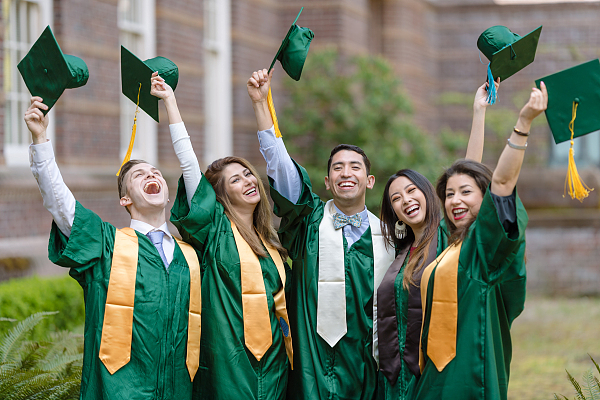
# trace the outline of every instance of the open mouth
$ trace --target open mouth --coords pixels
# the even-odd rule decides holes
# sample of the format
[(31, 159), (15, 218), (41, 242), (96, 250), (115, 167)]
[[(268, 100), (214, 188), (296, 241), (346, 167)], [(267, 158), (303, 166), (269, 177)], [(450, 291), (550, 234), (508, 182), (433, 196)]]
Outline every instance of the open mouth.
[(244, 196), (253, 196), (257, 194), (256, 188), (254, 186), (243, 193)]
[(157, 182), (153, 181), (147, 183), (146, 184), (143, 189), (143, 191), (147, 194), (151, 194), (151, 195), (160, 193), (161, 189), (159, 184)]
[(462, 219), (467, 215), (468, 209), (464, 208), (456, 208), (452, 210), (453, 217), (455, 221)]
[(419, 205), (415, 205), (417, 204), (413, 205), (404, 210), (405, 214), (409, 217), (415, 216), (419, 212), (420, 208)]
[(349, 181), (344, 181), (340, 183), (339, 182), (338, 187), (339, 187), (343, 189), (350, 189), (355, 187), (356, 185), (356, 183)]

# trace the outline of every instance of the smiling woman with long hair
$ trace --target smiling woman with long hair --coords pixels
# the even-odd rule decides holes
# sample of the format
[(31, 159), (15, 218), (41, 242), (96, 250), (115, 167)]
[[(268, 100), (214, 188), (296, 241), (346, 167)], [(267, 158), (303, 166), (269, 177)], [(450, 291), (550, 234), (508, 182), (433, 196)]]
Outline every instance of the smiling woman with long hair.
[(270, 208), (263, 184), (252, 165), (245, 158), (227, 157), (215, 161), (208, 167), (192, 198), (188, 201), (186, 189), (180, 184), (171, 219), (185, 240), (193, 245), (201, 256), (202, 286), (202, 329), (199, 372), (194, 381), (193, 399), (229, 400), (252, 399), (284, 399), (289, 364), (292, 360), (291, 339), (284, 292), (287, 266), (283, 261), (287, 258), (285, 249), (280, 244), (272, 223)]
[(478, 399), (506, 399), (512, 352), (510, 332), (511, 324), (523, 309), (525, 298), (525, 230), (528, 215), (516, 193), (516, 185), (523, 160), (532, 121), (547, 108), (548, 97), (543, 81), (540, 90), (534, 88), (527, 103), (522, 109), (514, 129), (493, 173), (482, 164), (467, 160), (457, 161), (441, 175), (437, 184), (437, 192), (442, 202), (450, 245), (423, 271), (421, 286), (423, 305), (423, 322), (420, 359), (421, 374), (414, 398), (421, 400)]

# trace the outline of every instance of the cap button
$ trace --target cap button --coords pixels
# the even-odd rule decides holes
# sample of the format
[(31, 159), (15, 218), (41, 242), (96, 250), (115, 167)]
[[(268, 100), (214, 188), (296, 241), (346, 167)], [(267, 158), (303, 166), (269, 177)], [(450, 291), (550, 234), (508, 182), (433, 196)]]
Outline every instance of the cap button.
[(45, 67), (44, 71), (47, 75), (48, 71)]
[(579, 98), (575, 98), (574, 101), (576, 104), (579, 104), (580, 101)]

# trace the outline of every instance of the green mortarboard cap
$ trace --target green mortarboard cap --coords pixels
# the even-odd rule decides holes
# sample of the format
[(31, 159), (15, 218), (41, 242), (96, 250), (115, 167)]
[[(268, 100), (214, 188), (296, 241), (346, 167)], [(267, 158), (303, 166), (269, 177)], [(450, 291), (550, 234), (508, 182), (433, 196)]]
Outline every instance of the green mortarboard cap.
[(165, 57), (157, 57), (143, 61), (141, 60), (123, 46), (121, 46), (121, 63), (122, 93), (128, 98), (136, 104), (138, 104), (138, 91), (139, 93), (139, 107), (155, 120), (159, 122), (158, 98), (150, 94), (151, 84), (151, 77), (154, 72), (158, 71), (158, 75), (175, 91), (178, 81), (179, 74), (177, 65)]
[(292, 79), (297, 81), (301, 78), (302, 69), (306, 59), (310, 44), (315, 34), (308, 28), (300, 27), (295, 24), (304, 8), (301, 9), (281, 44), (279, 49), (269, 68), (269, 73), (278, 59), (283, 68)]
[(83, 60), (75, 56), (63, 54), (49, 26), (47, 26), (38, 39), (33, 45), (28, 53), (19, 63), (17, 67), (20, 72), (27, 87), (32, 95), (41, 97), (44, 104), (48, 105), (48, 110), (41, 110), (45, 115), (54, 105), (66, 88), (77, 88), (85, 85), (89, 77), (88, 67)]
[(477, 46), (490, 62), (490, 71), (495, 80), (498, 76), (503, 81), (516, 73), (534, 61), (536, 51), (542, 28), (542, 25), (528, 34), (522, 37), (510, 31), (507, 27), (501, 26), (494, 26), (485, 30), (479, 37), (477, 42)]
[(579, 65), (545, 77), (535, 81), (539, 89), (541, 80), (545, 83), (548, 93), (548, 105), (546, 111), (546, 117), (556, 144), (570, 140), (571, 136), (569, 125), (573, 117), (573, 103), (577, 104), (575, 119), (573, 126), (573, 137), (580, 137), (592, 132), (600, 130), (600, 61), (596, 59)]

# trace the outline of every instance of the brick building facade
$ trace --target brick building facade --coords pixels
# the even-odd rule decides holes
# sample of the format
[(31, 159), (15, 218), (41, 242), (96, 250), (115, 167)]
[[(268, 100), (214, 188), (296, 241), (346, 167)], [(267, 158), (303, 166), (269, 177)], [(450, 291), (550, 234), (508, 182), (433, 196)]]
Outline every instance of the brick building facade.
[[(29, 28), (29, 41), (35, 40), (48, 20), (64, 53), (76, 55), (86, 60), (90, 73), (89, 83), (82, 88), (66, 91), (53, 110), (51, 135), (64, 179), (81, 203), (97, 212), (102, 218), (120, 227), (128, 223), (128, 214), (118, 206), (114, 174), (123, 154), (133, 116), (131, 103), (120, 94), (120, 44), (124, 44), (143, 59), (159, 54), (173, 60), (180, 68), (180, 80), (175, 94), (195, 150), (203, 166), (216, 157), (232, 153), (246, 158), (263, 170), (264, 163), (257, 146), (254, 115), (244, 86), (251, 71), (268, 66), (282, 38), (301, 6), (305, 7), (298, 24), (309, 27), (316, 33), (310, 51), (334, 44), (343, 54), (381, 54), (392, 63), (413, 103), (415, 121), (433, 136), (445, 129), (466, 131), (470, 124), (470, 107), (440, 100), (445, 93), (467, 99), (486, 78), (486, 66), (480, 63), (475, 40), (490, 25), (505, 25), (522, 35), (544, 25), (535, 63), (501, 85), (499, 103), (487, 114), (510, 115), (503, 123), (509, 131), (534, 79), (600, 56), (600, 1), (426, 0), (146, 0), (44, 0), (36, 3), (45, 7)], [(541, 124), (532, 140), (518, 189), (530, 212), (529, 244), (530, 283), (532, 288), (558, 290), (548, 277), (557, 276), (568, 259), (584, 272), (572, 279), (600, 280), (596, 243), (600, 234), (599, 188), (582, 205), (562, 198), (565, 152), (551, 144), (547, 127)], [(26, 20), (22, 15), (32, 3), (22, 0), (3, 0), (0, 28), (0, 77), (0, 257), (0, 279), (33, 272), (58, 271), (47, 265), (46, 245), (51, 219), (44, 207), (24, 154), (12, 151), (14, 88), (7, 88), (19, 58), (10, 52), (16, 24)], [(161, 124), (146, 121), (143, 129), (138, 128), (138, 140), (150, 147), (138, 152), (165, 171), (172, 194), (175, 190), (179, 166), (171, 146), (165, 112), (161, 109)], [(596, 188), (600, 182), (600, 138), (583, 139), (581, 167), (587, 183)], [(486, 148), (485, 161), (496, 162), (500, 146)], [(278, 65), (274, 85), (280, 87), (284, 74)], [(551, 245), (558, 240), (565, 245), (560, 251)], [(21, 20), (15, 19), (14, 10), (21, 8)], [(17, 124), (24, 126), (21, 111)], [(275, 91), (275, 102), (282, 95)], [(555, 271), (544, 276), (543, 270)]]

